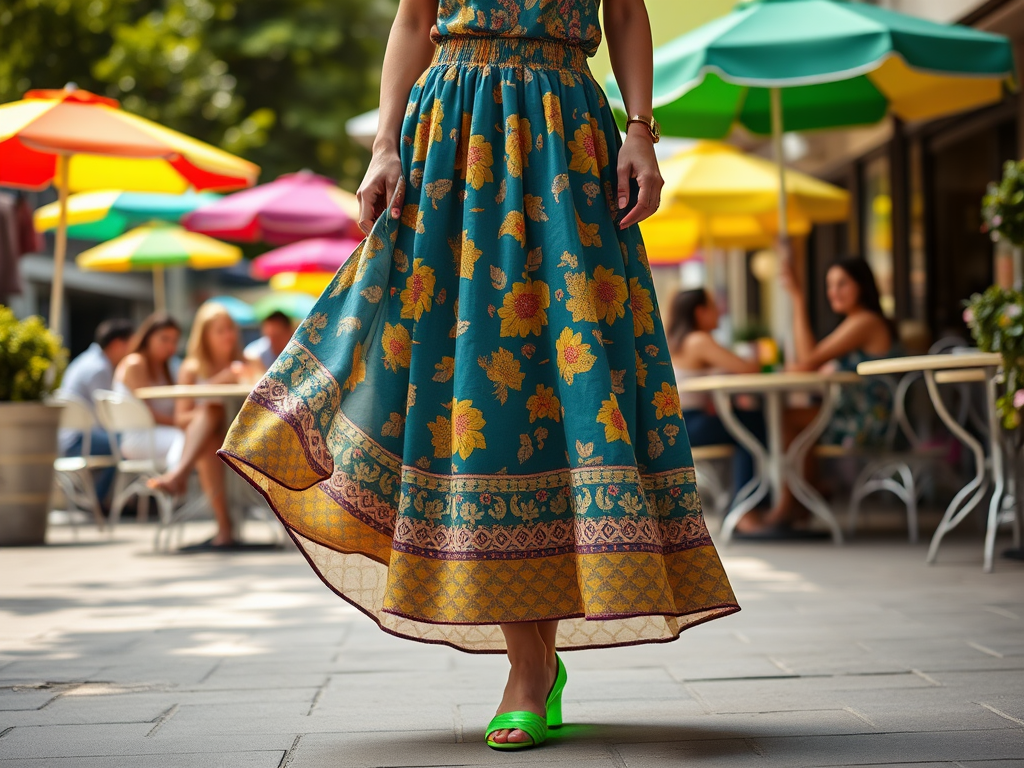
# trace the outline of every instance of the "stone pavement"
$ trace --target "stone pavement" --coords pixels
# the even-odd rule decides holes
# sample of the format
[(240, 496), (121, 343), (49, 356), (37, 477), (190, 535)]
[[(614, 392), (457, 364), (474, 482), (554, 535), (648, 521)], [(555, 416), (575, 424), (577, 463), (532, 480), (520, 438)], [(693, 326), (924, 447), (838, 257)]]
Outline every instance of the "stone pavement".
[(67, 530), (56, 531), (48, 548), (0, 550), (0, 767), (135, 768), (316, 768), (503, 765), (656, 768), (693, 764), (705, 766), (1024, 766), (1024, 564), (999, 561), (996, 574), (982, 574), (980, 533), (973, 529), (944, 545), (938, 566), (924, 566), (924, 550), (891, 537), (835, 548), (828, 544), (735, 544), (723, 554), (744, 611), (691, 630), (671, 645), (567, 653), (566, 725), (546, 747), (513, 755), (491, 751), (480, 742), (504, 681), (506, 662), (501, 656), (475, 656), (391, 638), (324, 588), (295, 551), (234, 555), (153, 555), (149, 529), (128, 524), (119, 528), (115, 541), (83, 529), (77, 544)]

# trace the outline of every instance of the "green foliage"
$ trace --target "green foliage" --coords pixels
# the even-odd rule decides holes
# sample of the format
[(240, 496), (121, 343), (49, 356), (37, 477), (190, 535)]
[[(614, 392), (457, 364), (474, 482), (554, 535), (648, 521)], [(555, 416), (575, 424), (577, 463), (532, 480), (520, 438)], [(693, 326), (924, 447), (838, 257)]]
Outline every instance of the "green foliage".
[(4, 53), (0, 58), (0, 102), (18, 99), (29, 88), (61, 88), (67, 81), (121, 100), (125, 108), (250, 159), (264, 167), (263, 181), (306, 167), (356, 185), (369, 155), (347, 138), (344, 121), (377, 105), (380, 63), (396, 0), (8, 0), (0, 6)]
[(1024, 161), (1019, 162), (1009, 161), (1004, 165), (1003, 178), (999, 184), (989, 183), (987, 193), (982, 200), (983, 231), (988, 232), (994, 241), (1004, 239), (1016, 246), (1024, 246)]
[(997, 399), (997, 406), (1005, 429), (1017, 429), (1021, 424), (1021, 410), (1024, 406), (1024, 293), (994, 285), (981, 294), (974, 294), (965, 304), (964, 319), (981, 351), (1001, 354), (1003, 358), (1003, 370), (1006, 386), (1005, 393)]
[(0, 401), (37, 401), (52, 393), (58, 387), (67, 363), (67, 353), (57, 336), (50, 332), (41, 318), (33, 316), (19, 322), (10, 309), (0, 304)]

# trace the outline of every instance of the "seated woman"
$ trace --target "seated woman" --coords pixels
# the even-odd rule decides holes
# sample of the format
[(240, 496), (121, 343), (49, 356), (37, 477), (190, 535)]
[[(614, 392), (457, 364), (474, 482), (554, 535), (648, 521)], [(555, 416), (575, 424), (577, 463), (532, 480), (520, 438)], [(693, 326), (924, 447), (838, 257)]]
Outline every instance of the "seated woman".
[[(129, 394), (142, 387), (169, 385), (173, 383), (170, 368), (170, 360), (176, 353), (181, 335), (180, 328), (174, 319), (164, 314), (152, 314), (144, 321), (129, 342), (128, 352), (115, 369), (113, 386), (116, 391)], [(127, 459), (152, 459), (169, 468), (177, 464), (180, 459), (185, 440), (184, 432), (178, 428), (175, 417), (175, 403), (173, 399), (150, 399), (143, 402), (151, 409), (156, 425), (151, 439), (147, 432), (125, 432), (119, 439), (121, 454)]]
[[(671, 304), (666, 334), (677, 381), (680, 385), (685, 379), (714, 374), (729, 373), (733, 374), (756, 373), (760, 371), (760, 364), (742, 358), (718, 344), (710, 333), (718, 327), (720, 312), (713, 298), (704, 288), (678, 292)], [(726, 444), (737, 446), (733, 469), (733, 482), (736, 493), (753, 478), (753, 461), (749, 452), (737, 443), (725, 427), (720, 417), (712, 413), (710, 398), (707, 394), (680, 391), (680, 402), (691, 446), (721, 445)], [(760, 440), (764, 440), (764, 423), (761, 413), (736, 409), (736, 414), (741, 423)]]
[[(213, 509), (218, 527), (217, 534), (201, 548), (231, 548), (234, 544), (231, 520), (226, 499), (224, 465), (215, 454), (222, 444), (227, 428), (225, 409), (221, 401), (206, 399), (178, 399), (175, 415), (177, 425), (184, 430), (185, 440), (180, 461), (166, 473), (149, 481), (149, 485), (178, 495), (185, 490), (190, 472), (194, 468), (198, 469), (201, 485)], [(240, 383), (247, 380), (247, 370), (241, 354), (238, 328), (226, 309), (219, 304), (207, 302), (197, 311), (188, 341), (186, 357), (179, 372), (178, 383), (182, 385)]]
[[(826, 295), (832, 311), (843, 317), (837, 328), (819, 342), (814, 336), (804, 294), (791, 271), (783, 274), (783, 283), (792, 300), (795, 360), (788, 362), (786, 368), (791, 371), (855, 371), (860, 362), (896, 355), (895, 333), (891, 324), (882, 311), (879, 292), (870, 265), (862, 258), (846, 257), (832, 265), (826, 275)], [(892, 405), (892, 393), (884, 380), (876, 379), (859, 384), (843, 386), (831, 421), (820, 442), (850, 448), (881, 443), (888, 428)], [(738, 529), (741, 533), (782, 538), (801, 534), (789, 525), (803, 515), (787, 487), (776, 507), (758, 523), (753, 512), (745, 518)], [(818, 412), (816, 408), (794, 408), (786, 412), (784, 439), (787, 445), (810, 424)], [(812, 475), (810, 464), (804, 474)]]

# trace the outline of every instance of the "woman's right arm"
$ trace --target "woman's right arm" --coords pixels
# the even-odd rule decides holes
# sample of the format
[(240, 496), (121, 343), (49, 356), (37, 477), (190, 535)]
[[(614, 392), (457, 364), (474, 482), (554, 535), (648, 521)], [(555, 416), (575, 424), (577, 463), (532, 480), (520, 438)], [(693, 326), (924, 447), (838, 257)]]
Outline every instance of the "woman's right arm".
[(397, 190), (399, 194), (389, 215), (396, 219), (401, 216), (404, 193), (404, 182), (401, 172), (400, 148), (401, 128), (410, 91), (417, 80), (432, 60), (435, 46), (430, 39), (430, 31), (437, 18), (438, 0), (402, 0), (390, 32), (382, 69), (378, 130), (373, 144), (371, 161), (357, 193), (360, 205), (359, 225), (363, 232), (368, 233)]
[(759, 373), (761, 369), (757, 362), (748, 360), (737, 355), (720, 345), (709, 333), (701, 332), (691, 334), (694, 355), (700, 359), (704, 367), (716, 369), (732, 374), (746, 374)]

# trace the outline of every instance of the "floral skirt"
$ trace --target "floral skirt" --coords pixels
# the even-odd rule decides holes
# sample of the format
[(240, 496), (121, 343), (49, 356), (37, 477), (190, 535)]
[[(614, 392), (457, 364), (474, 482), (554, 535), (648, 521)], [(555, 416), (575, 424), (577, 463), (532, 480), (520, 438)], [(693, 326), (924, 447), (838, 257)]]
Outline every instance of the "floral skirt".
[(401, 220), (384, 215), (338, 273), (287, 348), (252, 393), (231, 429), (220, 455), (264, 495), (322, 580), (392, 634), (475, 652), (504, 652), (500, 623), (561, 619), (557, 643), (563, 649), (668, 641), (688, 627), (740, 609), (702, 518), (692, 461), (650, 270), (638, 228), (616, 228), (615, 160), (621, 138), (579, 48), (520, 38), (447, 38), (412, 91), (403, 127), (401, 154), (407, 185)]

